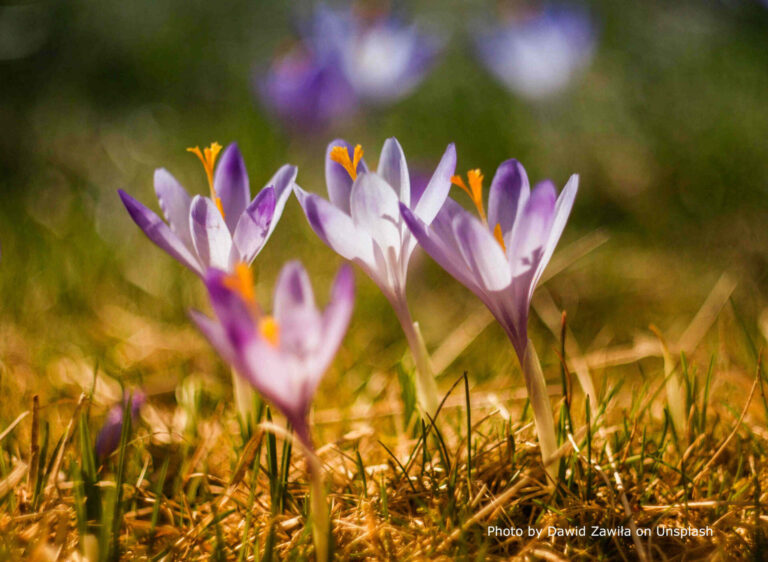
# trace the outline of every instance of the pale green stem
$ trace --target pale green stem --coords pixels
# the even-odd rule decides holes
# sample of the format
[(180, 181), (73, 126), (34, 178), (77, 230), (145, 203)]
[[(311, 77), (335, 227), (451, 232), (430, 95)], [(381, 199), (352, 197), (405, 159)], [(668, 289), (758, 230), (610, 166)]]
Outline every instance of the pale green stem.
[(327, 562), (329, 547), (328, 541), (330, 530), (330, 524), (328, 506), (323, 477), (322, 463), (316, 454), (307, 428), (303, 430), (298, 426), (296, 430), (299, 441), (303, 447), (307, 463), (306, 468), (310, 483), (310, 511), (312, 522), (312, 530), (317, 562)]
[(424, 420), (428, 423), (430, 417), (434, 418), (440, 403), (439, 393), (432, 370), (428, 351), (420, 331), (418, 322), (414, 322), (410, 314), (405, 298), (393, 299), (393, 307), (400, 322), (416, 365), (415, 380), (415, 385), (417, 401)]
[(231, 372), (232, 376), (233, 392), (238, 413), (243, 426), (247, 428), (255, 423), (254, 416), (254, 403), (255, 391), (248, 382), (244, 379), (232, 368)]
[(552, 408), (547, 389), (546, 381), (535, 348), (529, 338), (527, 344), (521, 364), (528, 394), (532, 409), (544, 467), (552, 482), (557, 482), (557, 463), (553, 458), (557, 448), (557, 441), (555, 431)]
[(684, 389), (681, 380), (681, 375), (677, 372), (669, 354), (665, 349), (664, 353), (665, 359), (665, 368), (666, 382), (665, 386), (670, 413), (678, 437), (683, 437), (687, 431), (687, 417), (685, 413), (685, 403)]

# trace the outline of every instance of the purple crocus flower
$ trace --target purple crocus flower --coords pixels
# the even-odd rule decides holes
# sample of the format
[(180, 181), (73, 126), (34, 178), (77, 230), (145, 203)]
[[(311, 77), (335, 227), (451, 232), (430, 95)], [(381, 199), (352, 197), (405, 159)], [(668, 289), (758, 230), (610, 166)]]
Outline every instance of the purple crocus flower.
[(116, 450), (119, 445), (123, 426), (125, 405), (130, 401), (130, 411), (133, 424), (138, 416), (140, 408), (144, 404), (146, 397), (144, 393), (138, 390), (127, 397), (121, 402), (114, 405), (109, 411), (102, 427), (96, 439), (95, 448), (98, 457), (103, 460)]
[(266, 73), (257, 86), (263, 102), (276, 113), (279, 118), (293, 129), (304, 130), (322, 129), (335, 119), (352, 114), (356, 111), (357, 101), (353, 91), (342, 71), (336, 57), (331, 53), (321, 54), (309, 45), (299, 43), (275, 59)]
[(237, 263), (251, 263), (262, 249), (278, 222), (298, 171), (294, 166), (284, 165), (274, 174), (265, 187), (251, 200), (248, 174), (241, 154), (235, 143), (230, 144), (224, 152), (217, 167), (214, 162), (222, 146), (215, 143), (202, 151), (198, 148), (188, 149), (199, 157), (206, 171), (211, 197), (196, 195), (192, 198), (176, 179), (165, 169), (156, 169), (154, 179), (155, 191), (167, 222), (122, 190), (117, 191), (133, 220), (152, 241), (178, 261), (202, 277), (210, 266), (231, 272)]
[(460, 178), (454, 177), (454, 182), (469, 194), (479, 213), (479, 219), (449, 198), (430, 226), (406, 205), (400, 204), (402, 216), (423, 249), (448, 272), (478, 296), (491, 312), (507, 334), (520, 360), (533, 409), (543, 457), (548, 460), (556, 448), (551, 406), (546, 389), (546, 385), (535, 351), (527, 335), (529, 309), (534, 290), (561, 236), (574, 202), (578, 187), (578, 175), (572, 175), (559, 196), (554, 184), (548, 180), (538, 183), (532, 191), (524, 168), (517, 160), (508, 160), (499, 166), (491, 184), (486, 215), (482, 193), (482, 175), (478, 169), (467, 173), (469, 186)]
[(596, 42), (594, 26), (587, 12), (576, 7), (552, 6), (533, 13), (526, 13), (500, 24), (482, 24), (482, 32), (476, 32), (476, 46), (480, 59), (492, 74), (509, 90), (525, 98), (536, 99), (548, 97), (562, 91), (582, 69), (586, 67), (592, 59)]
[(342, 11), (322, 6), (316, 10), (313, 29), (313, 41), (319, 51), (332, 54), (339, 62), (348, 82), (361, 99), (374, 103), (394, 102), (410, 93), (423, 79), (433, 64), (441, 48), (441, 42), (435, 37), (421, 32), (416, 25), (405, 23), (395, 16), (385, 13), (373, 13), (350, 9)]
[(416, 361), (418, 370), (417, 389), (421, 386), (420, 405), (433, 415), (437, 405), (437, 392), (420, 336), (409, 311), (405, 294), (408, 264), (416, 243), (402, 219), (397, 205), (404, 206), (423, 222), (429, 224), (442, 206), (448, 194), (456, 162), (456, 152), (453, 144), (449, 145), (429, 182), (413, 190), (405, 156), (396, 138), (390, 138), (384, 143), (376, 172), (368, 171), (360, 144), (353, 148), (342, 139), (331, 142), (326, 152), (325, 175), (330, 201), (295, 186), (297, 197), (313, 230), (329, 247), (345, 258), (358, 264), (379, 287), (392, 305), (405, 333)]
[(250, 269), (241, 267), (233, 275), (217, 269), (210, 269), (205, 278), (216, 320), (194, 311), (191, 317), (222, 358), (232, 365), (233, 369), (286, 416), (302, 443), (312, 450), (308, 419), (309, 410), (316, 388), (340, 346), (352, 313), (354, 297), (354, 277), (351, 268), (344, 266), (339, 272), (333, 285), (329, 305), (322, 311), (317, 308), (308, 275), (300, 263), (295, 261), (286, 264), (281, 271), (274, 293), (274, 316), (267, 315), (256, 305)]

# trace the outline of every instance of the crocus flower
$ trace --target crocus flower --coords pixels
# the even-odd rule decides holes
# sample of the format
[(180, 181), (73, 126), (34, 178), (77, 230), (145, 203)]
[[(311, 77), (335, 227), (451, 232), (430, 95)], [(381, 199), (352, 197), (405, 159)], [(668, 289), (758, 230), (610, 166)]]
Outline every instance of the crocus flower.
[(197, 147), (188, 150), (196, 155), (204, 165), (211, 197), (196, 195), (192, 198), (176, 179), (165, 169), (155, 170), (154, 183), (159, 203), (167, 222), (122, 190), (117, 190), (132, 219), (152, 241), (178, 261), (202, 277), (210, 267), (231, 271), (238, 262), (251, 263), (262, 249), (277, 224), (291, 190), (297, 171), (294, 166), (284, 165), (274, 174), (265, 187), (251, 201), (249, 179), (241, 153), (235, 143), (230, 144), (224, 152), (218, 166), (214, 166), (221, 146), (215, 143), (202, 151)]
[(316, 389), (341, 344), (351, 316), (354, 298), (354, 278), (350, 267), (342, 267), (332, 287), (330, 302), (323, 312), (317, 308), (308, 274), (299, 262), (290, 262), (282, 268), (274, 293), (274, 315), (267, 315), (256, 304), (250, 269), (244, 265), (238, 266), (233, 275), (217, 269), (210, 269), (205, 278), (216, 320), (196, 312), (192, 313), (193, 320), (220, 355), (251, 385), (285, 415), (304, 444), (311, 447), (308, 419), (309, 408)]
[(434, 415), (437, 405), (437, 393), (433, 377), (429, 370), (423, 343), (408, 309), (405, 292), (408, 264), (416, 243), (402, 219), (397, 205), (405, 206), (426, 225), (430, 223), (444, 203), (450, 188), (451, 177), (455, 169), (456, 155), (454, 144), (449, 145), (429, 182), (421, 185), (421, 191), (412, 188), (408, 168), (402, 148), (394, 137), (384, 143), (376, 172), (370, 171), (362, 157), (363, 151), (359, 144), (354, 149), (342, 139), (331, 142), (326, 152), (325, 175), (330, 201), (295, 187), (298, 199), (313, 230), (329, 247), (345, 258), (358, 264), (379, 287), (392, 305), (406, 335), (409, 345), (416, 360), (418, 373), (417, 392), (421, 386), (420, 404), (430, 415)]
[(588, 65), (593, 56), (595, 44), (595, 30), (589, 15), (584, 11), (575, 7), (558, 6), (546, 8), (533, 14), (527, 13), (500, 24), (484, 24), (475, 35), (477, 51), (481, 60), (491, 73), (509, 90), (525, 98), (536, 99), (548, 97), (562, 91), (582, 69)]
[(205, 278), (216, 320), (193, 311), (192, 318), (220, 355), (249, 383), (279, 410), (291, 424), (307, 454), (308, 470), (312, 485), (311, 511), (314, 524), (313, 531), (317, 560), (327, 561), (329, 523), (320, 463), (314, 453), (308, 419), (312, 399), (319, 383), (340, 346), (352, 313), (354, 297), (354, 277), (351, 268), (343, 266), (337, 275), (332, 288), (330, 301), (323, 312), (317, 308), (309, 278), (301, 263), (288, 262), (281, 271), (274, 293), (274, 316), (266, 315), (256, 304), (250, 269), (244, 264), (238, 264), (233, 275), (217, 269), (210, 269)]
[(394, 102), (409, 94), (423, 79), (434, 63), (442, 44), (436, 37), (420, 32), (415, 25), (403, 23), (400, 19), (390, 15), (365, 13), (355, 9), (335, 10), (321, 5), (315, 11), (310, 22), (299, 22), (303, 32), (299, 41), (276, 57), (266, 72), (259, 72), (256, 87), (264, 103), (292, 128), (307, 131), (320, 129), (337, 119), (354, 115), (361, 104), (381, 105)]
[(331, 53), (320, 54), (310, 45), (298, 43), (275, 59), (264, 76), (257, 81), (257, 88), (263, 101), (281, 120), (293, 129), (308, 131), (321, 129), (337, 118), (350, 115), (356, 111), (357, 99), (342, 70), (335, 54)]
[(478, 296), (491, 312), (507, 334), (521, 363), (533, 409), (543, 456), (547, 460), (556, 448), (551, 406), (548, 398), (545, 381), (534, 349), (527, 336), (527, 325), (530, 305), (535, 287), (552, 255), (568, 219), (578, 187), (578, 175), (571, 177), (558, 197), (554, 183), (548, 180), (540, 182), (531, 192), (525, 168), (515, 160), (508, 160), (499, 166), (491, 184), (486, 211), (483, 202), (482, 186), (483, 176), (479, 170), (469, 171), (466, 183), (462, 178), (454, 177), (454, 182), (468, 193), (479, 213), (479, 219), (449, 198), (430, 226), (406, 205), (399, 205), (403, 218), (424, 250), (448, 272)]
[(138, 416), (140, 408), (144, 403), (146, 398), (143, 392), (139, 391), (135, 391), (130, 397), (126, 397), (123, 401), (114, 405), (109, 411), (102, 427), (96, 439), (95, 448), (98, 457), (103, 460), (116, 450), (120, 443), (123, 428), (125, 405), (130, 402), (129, 410), (133, 424)]
[(387, 13), (373, 13), (350, 9), (342, 11), (322, 6), (315, 13), (312, 41), (321, 52), (334, 54), (338, 59), (348, 82), (361, 99), (374, 103), (387, 103), (396, 101), (411, 92), (424, 78), (434, 63), (442, 44), (437, 38), (419, 31), (416, 25), (404, 23), (399, 18)]

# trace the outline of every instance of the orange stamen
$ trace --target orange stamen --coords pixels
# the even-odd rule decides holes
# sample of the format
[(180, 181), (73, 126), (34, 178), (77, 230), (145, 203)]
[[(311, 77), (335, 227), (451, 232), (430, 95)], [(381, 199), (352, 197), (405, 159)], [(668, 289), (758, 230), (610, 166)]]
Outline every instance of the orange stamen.
[(480, 169), (475, 169), (467, 171), (467, 176), (469, 187), (460, 176), (456, 175), (451, 178), (451, 182), (459, 187), (467, 193), (476, 207), (483, 223), (487, 225), (487, 219), (483, 204), (482, 193), (482, 189), (483, 175)]
[(261, 334), (273, 347), (277, 347), (279, 344), (280, 326), (274, 318), (275, 317), (267, 315), (262, 317), (259, 321), (259, 330)]
[(215, 203), (224, 218), (225, 214), (221, 200), (217, 195), (214, 185), (214, 172), (215, 162), (218, 155), (222, 148), (217, 142), (213, 142), (210, 146), (205, 148), (201, 151), (199, 147), (187, 148), (187, 151), (196, 155), (201, 162), (205, 170), (211, 194), (211, 198)]
[(501, 227), (499, 223), (497, 223), (494, 229), (493, 233), (495, 238), (501, 247), (504, 252), (506, 252), (506, 248), (503, 237), (503, 233)]
[(347, 172), (352, 179), (356, 181), (357, 175), (357, 167), (363, 155), (363, 148), (359, 144), (355, 146), (352, 157), (351, 159), (347, 148), (343, 146), (336, 146), (332, 148), (329, 156), (331, 160), (341, 165)]
[(253, 278), (252, 272), (249, 266), (245, 262), (240, 262), (236, 264), (234, 273), (224, 277), (224, 285), (229, 289), (239, 294), (248, 305), (254, 307), (256, 306), (256, 302)]

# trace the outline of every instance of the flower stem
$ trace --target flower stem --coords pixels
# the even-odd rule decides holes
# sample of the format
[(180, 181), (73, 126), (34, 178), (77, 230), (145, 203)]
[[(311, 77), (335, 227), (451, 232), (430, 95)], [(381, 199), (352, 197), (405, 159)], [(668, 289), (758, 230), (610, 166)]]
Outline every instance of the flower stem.
[(554, 425), (552, 409), (548, 394), (547, 387), (538, 356), (532, 342), (528, 338), (521, 364), (529, 398), (531, 404), (543, 462), (546, 472), (554, 483), (557, 478), (557, 464), (553, 458), (557, 448), (557, 442)]
[(252, 430), (255, 422), (254, 417), (254, 400), (255, 392), (249, 383), (245, 380), (232, 368), (231, 372), (232, 376), (233, 392), (238, 412), (243, 429), (247, 432)]
[(296, 427), (296, 433), (303, 447), (306, 459), (306, 468), (310, 483), (310, 511), (312, 522), (312, 530), (317, 562), (328, 562), (330, 524), (327, 500), (323, 477), (322, 465), (314, 449), (308, 428)]
[(417, 401), (425, 421), (429, 422), (428, 416), (434, 418), (440, 403), (439, 394), (431, 366), (429, 354), (419, 328), (418, 322), (414, 322), (410, 314), (404, 294), (401, 298), (392, 299), (394, 309), (403, 329), (416, 365), (415, 385)]

